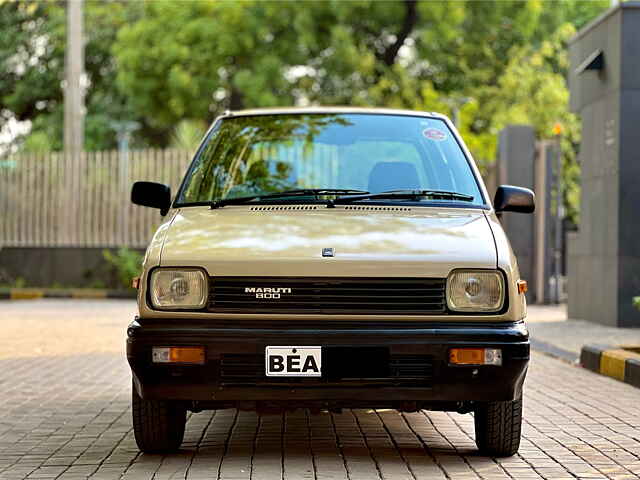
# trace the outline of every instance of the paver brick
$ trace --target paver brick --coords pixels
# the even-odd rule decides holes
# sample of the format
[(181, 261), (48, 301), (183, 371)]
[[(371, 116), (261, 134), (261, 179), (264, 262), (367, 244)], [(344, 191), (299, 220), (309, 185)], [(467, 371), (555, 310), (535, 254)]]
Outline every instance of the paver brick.
[[(115, 306), (90, 309), (86, 301), (74, 312), (74, 302), (64, 303), (67, 322), (85, 322), (65, 346), (61, 325), (54, 326), (56, 346), (44, 345), (41, 355), (19, 355), (13, 352), (11, 332), (0, 340), (0, 480), (47, 479), (76, 480), (90, 478), (97, 480), (144, 479), (259, 479), (422, 480), (427, 479), (640, 478), (640, 390), (539, 354), (534, 354), (525, 388), (523, 437), (519, 454), (502, 460), (480, 456), (475, 448), (473, 416), (440, 412), (399, 413), (391, 410), (346, 410), (341, 413), (298, 411), (266, 415), (234, 410), (190, 414), (182, 450), (174, 455), (149, 455), (138, 452), (131, 429), (130, 376), (122, 346), (127, 317), (114, 321)], [(40, 321), (31, 314), (25, 314), (31, 333), (20, 331), (20, 352), (31, 351), (43, 345), (53, 314)], [(32, 346), (23, 338), (30, 335), (35, 339)], [(0, 322), (6, 322), (5, 313), (0, 311)]]

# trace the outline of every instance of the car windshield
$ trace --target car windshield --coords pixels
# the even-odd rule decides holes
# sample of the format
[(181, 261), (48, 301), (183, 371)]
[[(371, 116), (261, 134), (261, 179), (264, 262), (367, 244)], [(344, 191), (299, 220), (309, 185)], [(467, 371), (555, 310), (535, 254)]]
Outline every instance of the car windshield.
[[(484, 204), (475, 176), (460, 146), (443, 120), (429, 117), (382, 114), (346, 114), (279, 114), (230, 117), (219, 122), (209, 135), (189, 169), (177, 198), (176, 206), (198, 205), (237, 198), (272, 194), (296, 189), (337, 189), (376, 193), (400, 190), (432, 190), (454, 192), (473, 198), (470, 202), (450, 199), (416, 198), (410, 202), (463, 203), (467, 206)], [(294, 202), (318, 201), (319, 195), (306, 198), (299, 196), (285, 200)], [(399, 199), (387, 198), (368, 201), (388, 203)], [(275, 197), (255, 201), (272, 202)]]

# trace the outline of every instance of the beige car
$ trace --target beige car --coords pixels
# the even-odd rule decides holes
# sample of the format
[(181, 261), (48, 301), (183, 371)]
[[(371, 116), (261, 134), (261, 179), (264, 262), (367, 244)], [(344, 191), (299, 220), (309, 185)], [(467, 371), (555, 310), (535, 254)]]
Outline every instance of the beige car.
[(515, 454), (519, 446), (522, 411), (522, 389), (529, 359), (528, 333), (524, 323), (526, 282), (520, 279), (517, 263), (497, 216), (500, 211), (533, 212), (535, 199), (530, 189), (500, 186), (492, 204), (474, 161), (451, 122), (443, 115), (423, 112), (343, 108), (230, 111), (216, 120), (206, 135), (174, 199), (167, 185), (138, 181), (132, 189), (132, 202), (160, 209), (164, 219), (147, 249), (139, 289), (139, 315), (128, 328), (127, 355), (133, 374), (133, 425), (139, 449), (150, 452), (176, 450), (182, 442), (187, 411), (227, 408), (264, 410), (308, 408), (338, 411), (344, 408), (393, 408), (403, 412), (425, 409), (474, 413), (477, 445), (483, 453), (499, 456)]

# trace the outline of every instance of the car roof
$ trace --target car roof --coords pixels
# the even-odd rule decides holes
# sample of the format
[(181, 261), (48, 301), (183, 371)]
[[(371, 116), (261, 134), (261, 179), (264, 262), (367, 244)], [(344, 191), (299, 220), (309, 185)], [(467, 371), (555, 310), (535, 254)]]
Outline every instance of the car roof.
[(240, 110), (235, 111), (227, 110), (222, 117), (254, 116), (259, 115), (300, 114), (331, 114), (344, 113), (367, 114), (394, 115), (432, 117), (449, 120), (446, 116), (441, 113), (420, 111), (396, 109), (334, 106), (315, 106), (313, 107), (296, 107), (274, 108), (264, 108)]

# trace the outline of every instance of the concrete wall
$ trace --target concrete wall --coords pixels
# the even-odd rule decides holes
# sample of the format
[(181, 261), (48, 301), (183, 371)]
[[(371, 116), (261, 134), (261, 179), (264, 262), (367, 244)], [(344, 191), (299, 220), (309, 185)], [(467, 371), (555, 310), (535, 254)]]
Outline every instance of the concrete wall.
[(0, 248), (0, 283), (8, 283), (20, 278), (24, 279), (28, 286), (46, 287), (57, 285), (67, 287), (94, 287), (101, 286), (109, 288), (116, 288), (120, 287), (114, 268), (104, 260), (102, 248), (86, 248), (57, 247), (53, 248)]
[[(640, 294), (640, 225), (638, 214), (640, 207), (640, 136), (637, 131), (640, 124), (640, 2), (626, 2), (612, 9), (579, 32), (570, 45), (570, 73), (571, 107), (582, 117), (582, 140), (579, 157), (582, 174), (581, 207), (579, 231), (570, 241), (569, 280), (569, 316), (614, 326), (640, 326), (640, 313), (632, 308), (631, 297)], [(577, 67), (596, 51), (602, 51), (604, 56), (604, 69), (578, 72)]]

